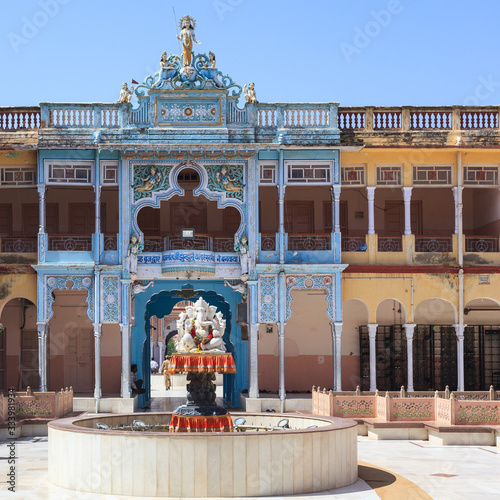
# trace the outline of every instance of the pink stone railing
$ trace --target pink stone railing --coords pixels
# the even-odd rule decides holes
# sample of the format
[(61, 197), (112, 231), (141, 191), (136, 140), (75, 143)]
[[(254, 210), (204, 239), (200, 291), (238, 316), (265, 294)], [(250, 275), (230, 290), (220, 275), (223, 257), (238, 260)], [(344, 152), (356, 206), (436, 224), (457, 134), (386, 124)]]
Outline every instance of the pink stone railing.
[(374, 418), (387, 422), (418, 422), (433, 421), (448, 425), (466, 425), (483, 424), (500, 425), (500, 400), (496, 399), (498, 395), (492, 386), (489, 391), (471, 391), (451, 393), (447, 387), (445, 391), (432, 391), (406, 392), (403, 386), (400, 391), (392, 391), (380, 396), (379, 391), (362, 394), (358, 387), (357, 391), (348, 392), (338, 392), (312, 387), (312, 414), (361, 419)]
[(437, 412), (437, 422), (449, 425), (500, 425), (500, 401), (458, 400), (453, 393), (449, 400), (441, 399), (436, 398)]
[[(73, 390), (71, 387), (54, 392), (32, 392), (29, 386), (26, 392), (15, 392), (14, 403), (15, 420), (19, 420), (39, 418), (60, 418), (73, 412)], [(9, 418), (9, 397), (0, 393), (0, 424), (8, 422)]]

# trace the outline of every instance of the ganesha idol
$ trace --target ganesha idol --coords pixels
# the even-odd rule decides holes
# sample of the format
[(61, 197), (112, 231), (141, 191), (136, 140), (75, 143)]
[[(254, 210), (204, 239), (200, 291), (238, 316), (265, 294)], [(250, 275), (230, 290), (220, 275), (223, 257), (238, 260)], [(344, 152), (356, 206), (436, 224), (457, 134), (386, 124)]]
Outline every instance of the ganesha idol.
[(220, 352), (227, 352), (223, 338), (226, 326), (226, 321), (220, 311), (217, 313), (217, 306), (211, 306), (200, 297), (192, 306), (187, 306), (184, 312), (181, 312), (177, 321), (177, 330), (181, 337), (176, 347), (177, 352), (211, 352), (215, 353)]

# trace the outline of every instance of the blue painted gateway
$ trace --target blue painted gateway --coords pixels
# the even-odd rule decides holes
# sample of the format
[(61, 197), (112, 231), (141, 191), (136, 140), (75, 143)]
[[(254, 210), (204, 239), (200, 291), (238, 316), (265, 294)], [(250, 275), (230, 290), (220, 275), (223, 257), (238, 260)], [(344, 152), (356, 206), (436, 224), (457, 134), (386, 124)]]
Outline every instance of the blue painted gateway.
[[(254, 83), (242, 87), (217, 69), (215, 54), (194, 54), (189, 38), (194, 35), (194, 20), (186, 16), (182, 22), (183, 55), (161, 54), (160, 70), (133, 88), (124, 83), (117, 104), (41, 104), (42, 127), (39, 132), (39, 182), (40, 214), (38, 280), (38, 326), (40, 338), (47, 339), (54, 291), (87, 293), (87, 316), (94, 328), (93, 365), (94, 398), (118, 391), (123, 399), (131, 396), (130, 364), (138, 365), (137, 379), (143, 379), (146, 392), (139, 397), (140, 407), (150, 404), (150, 357), (161, 364), (180, 304), (202, 298), (222, 313), (227, 325), (223, 340), (236, 361), (237, 375), (224, 375), (224, 396), (226, 403), (237, 407), (242, 391), (257, 399), (260, 389), (278, 392), (283, 401), (287, 390), (299, 391), (311, 388), (312, 380), (341, 390), (340, 347), (342, 324), (340, 242), (340, 154), (337, 103), (309, 104), (259, 104)], [(66, 238), (52, 230), (54, 207), (64, 199), (68, 206)], [(47, 360), (40, 356), (40, 385), (44, 391), (48, 388)], [(303, 374), (299, 382), (296, 376), (299, 360)], [(300, 316), (290, 323), (296, 306)]]

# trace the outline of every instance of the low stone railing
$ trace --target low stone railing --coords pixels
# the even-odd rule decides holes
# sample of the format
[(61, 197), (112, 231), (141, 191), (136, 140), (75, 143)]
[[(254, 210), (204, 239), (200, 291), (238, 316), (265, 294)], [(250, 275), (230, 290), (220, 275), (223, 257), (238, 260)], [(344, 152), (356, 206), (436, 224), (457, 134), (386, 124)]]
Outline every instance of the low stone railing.
[(418, 391), (407, 393), (403, 387), (400, 391), (393, 391), (380, 395), (378, 391), (366, 393), (362, 393), (358, 390), (351, 392), (335, 392), (313, 387), (312, 392), (312, 414), (349, 418), (374, 418), (387, 422), (435, 421), (449, 425), (500, 424), (500, 401), (496, 399), (498, 395), (492, 386), (489, 391), (450, 392), (448, 387), (443, 391)]
[[(73, 391), (72, 387), (53, 392), (32, 392), (29, 386), (26, 392), (16, 392), (14, 398), (14, 403), (15, 419), (18, 420), (38, 418), (47, 418), (52, 419), (64, 417), (73, 411)], [(8, 422), (9, 416), (9, 406), (12, 407), (12, 402), (8, 395), (0, 394), (0, 424)]]

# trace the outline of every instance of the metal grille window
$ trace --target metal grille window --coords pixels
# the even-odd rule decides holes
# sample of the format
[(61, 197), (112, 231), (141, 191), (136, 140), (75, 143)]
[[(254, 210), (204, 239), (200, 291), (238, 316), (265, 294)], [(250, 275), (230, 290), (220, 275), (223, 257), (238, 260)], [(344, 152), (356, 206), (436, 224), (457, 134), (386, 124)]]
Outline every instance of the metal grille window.
[(342, 166), (341, 169), (341, 184), (347, 186), (365, 186), (365, 166)]
[(34, 186), (36, 185), (36, 167), (4, 166), (6, 167), (0, 167), (0, 186), (5, 187)]
[(498, 166), (478, 166), (468, 165), (464, 167), (464, 185), (490, 186), (498, 186)]
[(259, 165), (260, 179), (260, 184), (271, 184), (276, 185), (276, 164), (272, 163), (264, 163)]
[(427, 185), (452, 186), (452, 166), (436, 166), (422, 165), (420, 166), (413, 166), (413, 185)]
[[(400, 389), (402, 385), (407, 385), (407, 342), (405, 333), (402, 325), (377, 326), (376, 343), (376, 382), (378, 390), (387, 391), (395, 391)], [(360, 388), (365, 391), (369, 391), (370, 365), (370, 355), (368, 329), (366, 326), (359, 326), (360, 342), (360, 352), (361, 356), (360, 365)]]
[(385, 165), (376, 167), (377, 177), (376, 184), (379, 186), (402, 186), (402, 166), (398, 165)]
[(287, 173), (287, 182), (297, 184), (323, 184), (331, 182), (331, 178), (332, 162), (310, 163), (289, 162), (285, 162), (285, 166)]
[(101, 177), (102, 181), (101, 181), (103, 185), (118, 185), (118, 161), (102, 161), (101, 164), (102, 173)]
[(465, 374), (464, 378), (466, 391), (487, 391), (492, 384), (497, 390), (500, 386), (500, 326), (475, 325), (466, 327), (464, 333), (464, 360)]
[(447, 384), (454, 391), (457, 387), (457, 338), (454, 326), (444, 325), (417, 325), (414, 332), (413, 347), (414, 387), (415, 391), (440, 390), (444, 390)]
[(59, 162), (46, 162), (47, 182), (52, 183), (78, 184), (85, 185), (91, 185), (93, 181), (93, 177), (92, 172), (94, 163), (93, 161), (67, 162), (57, 161)]

